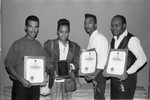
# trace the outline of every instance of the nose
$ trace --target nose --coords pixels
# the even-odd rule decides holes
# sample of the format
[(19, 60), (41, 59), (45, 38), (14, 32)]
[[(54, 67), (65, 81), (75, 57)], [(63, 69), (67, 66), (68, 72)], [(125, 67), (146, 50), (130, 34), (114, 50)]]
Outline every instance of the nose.
[(34, 32), (38, 29), (34, 27), (32, 29), (33, 33)]
[(37, 29), (34, 27), (31, 29), (34, 31)]
[(89, 27), (89, 24), (85, 24), (85, 27)]

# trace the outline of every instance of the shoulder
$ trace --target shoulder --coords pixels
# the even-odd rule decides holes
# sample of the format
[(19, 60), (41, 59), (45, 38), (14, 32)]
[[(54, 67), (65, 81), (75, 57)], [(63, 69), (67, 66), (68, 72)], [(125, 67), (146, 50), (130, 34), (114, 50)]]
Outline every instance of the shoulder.
[(45, 40), (44, 45), (47, 45), (51, 43), (53, 41), (50, 39), (46, 41)]
[(52, 42), (56, 43), (58, 40), (59, 39), (50, 39), (44, 42), (44, 46), (51, 45)]
[(95, 40), (99, 41), (103, 41), (107, 42), (108, 41), (104, 34), (99, 32), (97, 32), (97, 34), (95, 36)]
[(80, 46), (76, 43), (72, 41), (69, 40), (70, 45), (72, 45), (76, 47), (76, 48), (80, 48)]
[(133, 36), (132, 36), (129, 41), (129, 43), (140, 43), (140, 41), (137, 37)]
[(20, 38), (17, 40), (13, 42), (12, 46), (16, 46), (23, 45), (24, 41), (24, 37), (23, 37), (21, 38)]

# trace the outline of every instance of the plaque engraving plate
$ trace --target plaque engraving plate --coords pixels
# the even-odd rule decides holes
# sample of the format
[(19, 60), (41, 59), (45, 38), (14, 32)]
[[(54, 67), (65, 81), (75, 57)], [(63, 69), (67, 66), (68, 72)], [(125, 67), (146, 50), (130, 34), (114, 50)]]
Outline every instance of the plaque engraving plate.
[(56, 68), (56, 72), (58, 76), (58, 78), (69, 78), (70, 76), (70, 66), (68, 61), (66, 60), (61, 60), (57, 62)]

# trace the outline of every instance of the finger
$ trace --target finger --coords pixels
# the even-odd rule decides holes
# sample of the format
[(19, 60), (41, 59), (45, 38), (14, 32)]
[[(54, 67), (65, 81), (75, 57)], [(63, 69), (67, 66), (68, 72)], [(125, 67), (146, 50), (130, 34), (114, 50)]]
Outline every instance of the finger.
[(29, 84), (28, 87), (29, 89), (31, 86), (31, 84)]

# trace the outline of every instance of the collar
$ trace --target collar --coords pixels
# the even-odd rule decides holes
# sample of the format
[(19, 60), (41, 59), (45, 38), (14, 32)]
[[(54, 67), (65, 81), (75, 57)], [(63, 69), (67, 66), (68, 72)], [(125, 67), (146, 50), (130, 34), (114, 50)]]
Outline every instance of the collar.
[(61, 44), (66, 47), (69, 45), (69, 41), (66, 41), (68, 42), (64, 45), (61, 41), (58, 40), (59, 44)]
[[(123, 32), (124, 33), (120, 35), (118, 39), (118, 41), (120, 37), (121, 38), (127, 36), (128, 32), (127, 29)], [(114, 36), (114, 39), (117, 40), (117, 36)]]
[(98, 31), (99, 30), (95, 30), (91, 35), (90, 37), (93, 38), (91, 37), (95, 36), (96, 33), (97, 35)]
[(27, 35), (26, 35), (23, 37), (27, 40), (34, 41), (35, 39), (36, 38), (32, 39), (29, 39)]

